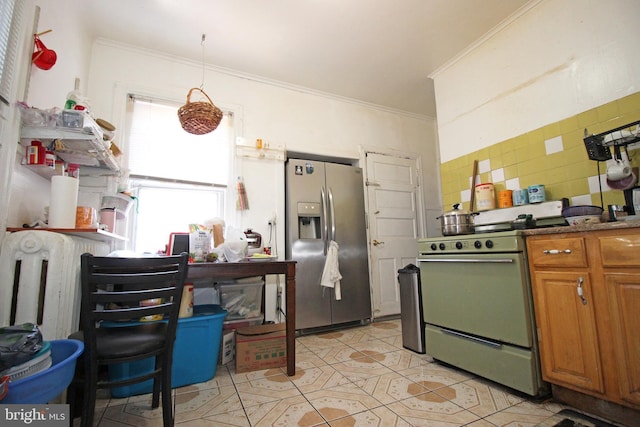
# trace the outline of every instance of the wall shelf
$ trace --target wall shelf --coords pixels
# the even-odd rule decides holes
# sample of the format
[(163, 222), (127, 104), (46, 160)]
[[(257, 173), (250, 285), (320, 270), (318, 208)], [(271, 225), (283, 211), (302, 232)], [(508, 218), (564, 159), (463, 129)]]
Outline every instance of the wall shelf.
[(84, 121), (84, 127), (78, 128), (39, 126), (23, 126), (20, 135), (22, 146), (29, 146), (32, 140), (39, 140), (48, 145), (53, 141), (53, 150), (57, 157), (68, 163), (74, 163), (85, 166), (107, 170), (111, 175), (119, 173), (120, 167), (115, 157), (103, 139), (103, 133), (94, 120), (87, 116)]
[(128, 239), (122, 236), (96, 228), (75, 228), (71, 229), (61, 228), (36, 228), (14, 227), (7, 227), (6, 232), (31, 231), (47, 231), (76, 236), (98, 241), (104, 242), (123, 241), (127, 241)]
[(285, 149), (280, 147), (274, 148), (257, 148), (253, 146), (243, 145), (238, 144), (236, 147), (236, 156), (246, 158), (260, 159), (269, 160), (284, 161), (286, 156), (285, 155)]

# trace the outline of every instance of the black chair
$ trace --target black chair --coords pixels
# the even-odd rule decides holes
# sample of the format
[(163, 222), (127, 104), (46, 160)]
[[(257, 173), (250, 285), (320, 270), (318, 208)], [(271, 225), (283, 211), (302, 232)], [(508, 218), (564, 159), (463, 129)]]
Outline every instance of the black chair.
[[(109, 389), (153, 379), (152, 408), (158, 408), (161, 391), (162, 399), (163, 423), (165, 427), (174, 426), (174, 420), (171, 395), (172, 355), (188, 259), (187, 253), (174, 256), (133, 258), (99, 257), (88, 254), (81, 255), (82, 306), (81, 311), (81, 330), (69, 336), (84, 341), (85, 347), (83, 357), (68, 393), (68, 401), (71, 405), (72, 415), (79, 401), (79, 390), (83, 392), (81, 426), (91, 427), (93, 423), (97, 389)], [(117, 363), (130, 362), (155, 357), (155, 367), (152, 372), (139, 374), (125, 379), (111, 380), (105, 366)], [(147, 316), (159, 317), (165, 320), (139, 321)], [(149, 300), (161, 298), (162, 303), (149, 306)]]

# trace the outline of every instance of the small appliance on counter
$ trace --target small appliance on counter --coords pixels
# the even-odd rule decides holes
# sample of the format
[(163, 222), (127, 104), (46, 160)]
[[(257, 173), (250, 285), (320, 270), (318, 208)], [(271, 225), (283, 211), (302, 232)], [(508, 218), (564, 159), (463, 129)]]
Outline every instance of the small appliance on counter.
[(255, 232), (250, 228), (244, 231), (247, 243), (247, 255), (250, 256), (254, 254), (263, 252), (262, 245), (262, 237), (259, 233)]

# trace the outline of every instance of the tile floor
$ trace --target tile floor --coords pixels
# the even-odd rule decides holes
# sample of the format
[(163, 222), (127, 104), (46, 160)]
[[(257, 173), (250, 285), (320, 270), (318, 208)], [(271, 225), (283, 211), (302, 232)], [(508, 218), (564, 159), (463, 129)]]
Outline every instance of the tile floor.
[[(389, 320), (342, 330), (298, 337), (296, 343), (296, 376), (287, 377), (284, 368), (237, 374), (232, 363), (218, 366), (215, 377), (210, 381), (174, 389), (175, 417), (176, 426), (188, 427), (213, 426), (329, 426), (333, 427), (354, 426), (470, 426), (477, 427), (554, 425), (552, 416), (566, 407), (550, 400), (535, 402), (522, 395), (476, 376), (441, 365), (425, 355), (418, 354), (403, 348), (399, 320)], [(95, 425), (99, 427), (146, 426), (162, 426), (161, 409), (150, 410), (150, 394), (120, 399), (108, 398), (108, 393), (97, 402)]]

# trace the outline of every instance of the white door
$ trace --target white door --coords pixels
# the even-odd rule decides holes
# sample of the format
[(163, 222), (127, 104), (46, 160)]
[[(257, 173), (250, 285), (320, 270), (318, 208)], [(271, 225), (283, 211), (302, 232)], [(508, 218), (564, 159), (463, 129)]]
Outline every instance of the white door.
[(418, 162), (416, 158), (403, 157), (367, 152), (366, 157), (366, 175), (369, 229), (369, 239), (372, 275), (371, 279), (373, 314), (373, 318), (399, 314), (400, 310), (399, 284), (397, 278), (399, 269), (411, 263), (416, 264), (420, 198)]

